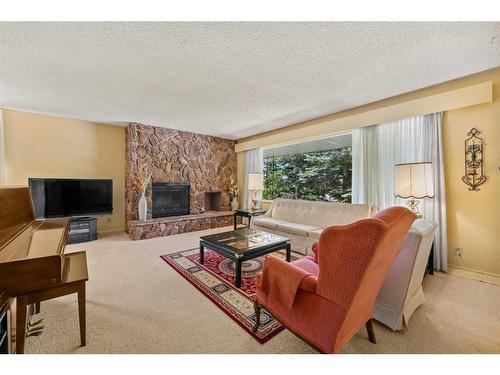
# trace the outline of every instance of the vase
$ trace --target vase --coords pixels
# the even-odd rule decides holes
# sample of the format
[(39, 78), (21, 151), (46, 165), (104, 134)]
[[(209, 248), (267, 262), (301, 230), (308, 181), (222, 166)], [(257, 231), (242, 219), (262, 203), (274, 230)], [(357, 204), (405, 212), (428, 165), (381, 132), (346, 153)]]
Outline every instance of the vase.
[(234, 197), (231, 202), (231, 208), (233, 211), (238, 209), (238, 207), (239, 203), (237, 198), (235, 197)]
[(147, 214), (147, 202), (144, 193), (144, 191), (141, 195), (141, 196), (138, 203), (138, 212), (139, 220), (143, 220), (142, 221), (146, 220)]

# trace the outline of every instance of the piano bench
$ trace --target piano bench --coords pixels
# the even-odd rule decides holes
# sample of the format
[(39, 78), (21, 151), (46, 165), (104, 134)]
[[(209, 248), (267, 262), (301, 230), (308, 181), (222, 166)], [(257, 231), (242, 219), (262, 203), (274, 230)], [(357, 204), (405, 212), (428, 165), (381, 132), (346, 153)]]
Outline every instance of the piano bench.
[(24, 345), (26, 330), (26, 318), (27, 306), (71, 294), (77, 293), (78, 297), (79, 322), (81, 346), (86, 346), (86, 281), (88, 281), (88, 274), (87, 267), (86, 254), (83, 250), (82, 252), (68, 253), (63, 256), (63, 266), (62, 279), (61, 283), (51, 287), (34, 291), (17, 297), (16, 353), (20, 354), (24, 354)]

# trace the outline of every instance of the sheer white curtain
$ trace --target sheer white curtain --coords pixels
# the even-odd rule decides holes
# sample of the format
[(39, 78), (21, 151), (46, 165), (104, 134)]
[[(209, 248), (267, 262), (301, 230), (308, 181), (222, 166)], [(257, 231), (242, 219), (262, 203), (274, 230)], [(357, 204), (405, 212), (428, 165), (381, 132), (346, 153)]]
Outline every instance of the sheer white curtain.
[(3, 116), (1, 108), (0, 110), (0, 185), (6, 184), (5, 183), (5, 162), (4, 158), (5, 154), (4, 147), (4, 139), (3, 120)]
[(250, 200), (251, 198), (248, 189), (248, 173), (263, 173), (263, 149), (261, 148), (249, 150), (245, 152), (245, 163), (244, 180), (244, 184), (242, 194), (242, 207), (247, 208), (251, 206)]
[(394, 197), (394, 165), (400, 163), (427, 161), (432, 162), (435, 193), (435, 198), (421, 200), (420, 210), (424, 219), (435, 221), (438, 225), (434, 246), (434, 258), (435, 268), (443, 271), (447, 270), (446, 210), (442, 142), (442, 113), (433, 113), (353, 130), (352, 136), (352, 150), (353, 160), (352, 183), (352, 203), (368, 203), (381, 209), (395, 205), (404, 205), (404, 200)]

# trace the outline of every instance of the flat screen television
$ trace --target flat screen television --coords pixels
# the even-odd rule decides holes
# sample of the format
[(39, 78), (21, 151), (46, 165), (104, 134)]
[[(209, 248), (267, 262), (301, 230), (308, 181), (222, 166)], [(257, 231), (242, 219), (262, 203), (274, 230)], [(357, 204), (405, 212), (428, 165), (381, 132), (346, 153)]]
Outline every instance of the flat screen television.
[(35, 213), (37, 218), (49, 218), (64, 217), (108, 215), (112, 214), (112, 179), (65, 179), (43, 178), (29, 178), (29, 186), (31, 191)]

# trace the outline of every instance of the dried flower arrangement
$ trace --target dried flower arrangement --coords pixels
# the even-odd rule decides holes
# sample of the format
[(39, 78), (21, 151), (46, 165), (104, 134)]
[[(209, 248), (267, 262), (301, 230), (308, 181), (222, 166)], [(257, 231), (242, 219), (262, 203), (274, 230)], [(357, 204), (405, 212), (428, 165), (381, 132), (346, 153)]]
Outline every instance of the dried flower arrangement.
[(239, 187), (237, 183), (234, 179), (235, 178), (231, 178), (231, 181), (229, 187), (229, 193), (231, 200), (238, 197), (239, 192)]
[(150, 173), (144, 169), (139, 169), (138, 172), (137, 176), (134, 181), (134, 185), (137, 190), (141, 194), (145, 192), (150, 182), (151, 178), (151, 173)]

